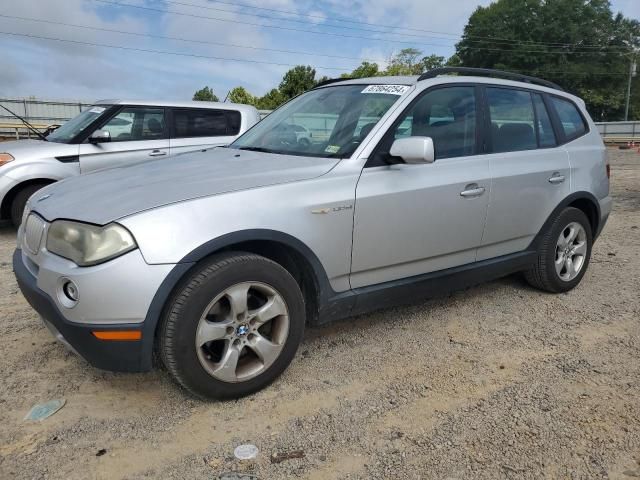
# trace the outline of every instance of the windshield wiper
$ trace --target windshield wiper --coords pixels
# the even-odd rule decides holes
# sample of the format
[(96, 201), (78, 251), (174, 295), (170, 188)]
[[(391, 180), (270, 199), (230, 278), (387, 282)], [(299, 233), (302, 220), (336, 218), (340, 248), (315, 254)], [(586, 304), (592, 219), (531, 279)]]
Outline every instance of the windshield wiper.
[(45, 135), (43, 134), (39, 131), (23, 118), (18, 115), (14, 112), (9, 109), (5, 106), (0, 104), (0, 108), (1, 107), (12, 115), (17, 118), (24, 123), (25, 126), (43, 140), (48, 141)]
[(268, 153), (277, 153), (272, 150), (262, 147), (244, 146), (246, 147), (238, 147), (239, 150), (253, 151), (257, 152)]

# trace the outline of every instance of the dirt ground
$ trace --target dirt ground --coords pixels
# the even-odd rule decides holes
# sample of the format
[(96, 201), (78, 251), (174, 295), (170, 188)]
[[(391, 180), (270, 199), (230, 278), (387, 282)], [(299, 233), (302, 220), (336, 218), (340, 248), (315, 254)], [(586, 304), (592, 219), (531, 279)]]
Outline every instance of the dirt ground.
[[(595, 245), (590, 269), (580, 286), (566, 295), (547, 295), (529, 288), (517, 275), (415, 306), (382, 311), (309, 331), (290, 369), (267, 390), (238, 401), (204, 403), (187, 396), (162, 370), (146, 374), (116, 374), (95, 370), (56, 343), (18, 291), (9, 261), (15, 244), (15, 232), (6, 227), (0, 231), (0, 479), (238, 478), (277, 479), (295, 477), (311, 479), (350, 478), (518, 479), (523, 478), (640, 478), (640, 153), (611, 150), (614, 211), (603, 234)], [(65, 408), (38, 424), (22, 420), (33, 404), (59, 398), (67, 399)], [(261, 450), (255, 463), (244, 464), (233, 459), (233, 448), (244, 443), (253, 443)], [(305, 455), (275, 463), (270, 460), (273, 453)], [(233, 471), (249, 473), (243, 477), (224, 475)]]

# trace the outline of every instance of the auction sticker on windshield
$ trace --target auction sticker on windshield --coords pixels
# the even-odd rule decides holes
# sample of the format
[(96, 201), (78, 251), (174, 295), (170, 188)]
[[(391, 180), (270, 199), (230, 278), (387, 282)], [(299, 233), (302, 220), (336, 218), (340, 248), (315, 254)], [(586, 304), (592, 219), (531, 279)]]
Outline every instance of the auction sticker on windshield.
[(105, 108), (103, 107), (94, 107), (89, 110), (90, 113), (96, 113), (100, 114), (104, 112), (105, 110)]
[(410, 87), (406, 85), (388, 85), (382, 84), (380, 85), (371, 85), (365, 88), (361, 93), (378, 93), (396, 95), (401, 95), (405, 93)]

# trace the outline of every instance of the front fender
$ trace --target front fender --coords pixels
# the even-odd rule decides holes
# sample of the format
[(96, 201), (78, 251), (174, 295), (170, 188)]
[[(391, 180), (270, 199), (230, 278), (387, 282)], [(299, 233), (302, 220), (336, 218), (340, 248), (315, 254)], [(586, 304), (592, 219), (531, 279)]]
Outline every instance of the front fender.
[(80, 174), (80, 169), (79, 162), (61, 162), (52, 158), (51, 160), (42, 160), (23, 162), (18, 161), (12, 162), (4, 166), (0, 171), (1, 175), (12, 180), (17, 184), (26, 181), (38, 179), (43, 179), (57, 181), (72, 176)]

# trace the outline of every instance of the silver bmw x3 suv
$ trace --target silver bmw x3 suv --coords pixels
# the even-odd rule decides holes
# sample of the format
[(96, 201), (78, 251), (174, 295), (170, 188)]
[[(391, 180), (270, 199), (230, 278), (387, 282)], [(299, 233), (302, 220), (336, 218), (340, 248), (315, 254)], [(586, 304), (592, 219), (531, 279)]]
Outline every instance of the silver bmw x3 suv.
[[(236, 398), (263, 388), (284, 371), (294, 357), (306, 324), (316, 325), (390, 305), (409, 302), (520, 271), (534, 287), (550, 292), (565, 292), (576, 286), (586, 273), (592, 247), (611, 210), (609, 172), (603, 143), (581, 100), (546, 81), (494, 71), (441, 68), (418, 77), (383, 77), (327, 82), (283, 105), (229, 146), (184, 155), (179, 161), (167, 159), (75, 177), (44, 188), (29, 199), (12, 262), (21, 290), (55, 336), (96, 367), (119, 371), (148, 371), (157, 357), (179, 383), (199, 397)], [(310, 132), (300, 142), (296, 125)]]

